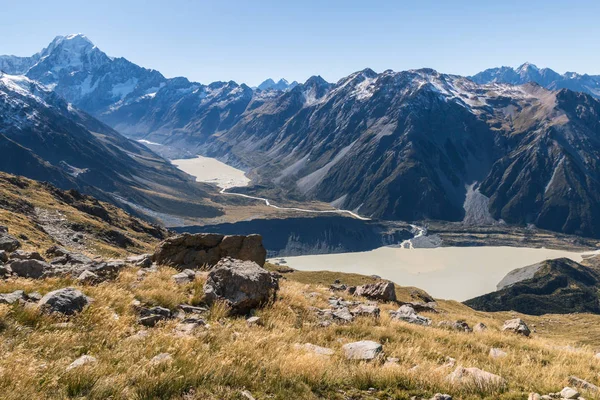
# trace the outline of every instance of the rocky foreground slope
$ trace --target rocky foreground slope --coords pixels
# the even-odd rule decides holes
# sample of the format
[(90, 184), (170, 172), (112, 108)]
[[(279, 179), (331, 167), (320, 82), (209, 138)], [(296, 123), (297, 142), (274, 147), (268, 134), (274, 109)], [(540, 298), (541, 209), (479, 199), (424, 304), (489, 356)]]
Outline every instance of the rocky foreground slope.
[(421, 399), (579, 399), (600, 397), (596, 374), (600, 361), (594, 341), (600, 317), (596, 315), (560, 315), (526, 316), (512, 312), (496, 313), (476, 312), (466, 306), (452, 301), (436, 301), (417, 288), (400, 287), (376, 277), (326, 272), (299, 272), (283, 266), (263, 264), (266, 253), (258, 237), (229, 236), (205, 234), (173, 236), (160, 243), (152, 254), (109, 259), (73, 249), (74, 244), (22, 251), (11, 227), (0, 232), (0, 270), (3, 276), (0, 282), (0, 389), (7, 400), (27, 398), (146, 399)]

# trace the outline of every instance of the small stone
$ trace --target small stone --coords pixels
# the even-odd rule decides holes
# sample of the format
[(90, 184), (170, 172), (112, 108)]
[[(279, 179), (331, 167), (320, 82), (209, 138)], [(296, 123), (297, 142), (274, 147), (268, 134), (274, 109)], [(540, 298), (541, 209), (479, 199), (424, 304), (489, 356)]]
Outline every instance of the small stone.
[(382, 350), (382, 345), (376, 342), (372, 341), (365, 340), (363, 341), (349, 343), (343, 346), (343, 350), (347, 359), (354, 360), (363, 360), (367, 361), (375, 359), (379, 354)]
[(246, 323), (249, 327), (262, 325), (262, 320), (258, 317), (254, 316), (249, 318), (246, 321)]
[(508, 354), (502, 350), (498, 348), (491, 348), (489, 354), (490, 357), (493, 358), (497, 359), (498, 358), (503, 358), (507, 356)]
[(76, 279), (79, 283), (86, 284), (92, 284), (100, 281), (100, 279), (98, 275), (88, 270), (84, 270)]
[(355, 316), (368, 316), (376, 318), (378, 318), (380, 314), (380, 310), (379, 307), (372, 305), (367, 305), (361, 304), (349, 311)]
[(301, 349), (318, 355), (329, 356), (334, 354), (334, 351), (332, 349), (319, 346), (310, 343), (307, 343), (303, 344), (296, 344), (294, 347), (297, 349)]
[(183, 312), (187, 313), (200, 314), (208, 312), (208, 309), (204, 307), (200, 307), (184, 304), (180, 304), (179, 307)]
[(452, 398), (450, 395), (446, 394), (437, 393), (429, 400), (452, 400)]
[(528, 397), (528, 400), (540, 400), (543, 398), (537, 393), (530, 393)]
[(473, 331), (476, 332), (483, 332), (487, 330), (488, 329), (486, 325), (480, 322), (473, 327)]
[(172, 362), (173, 360), (171, 354), (167, 353), (160, 353), (154, 357), (150, 360), (149, 364), (155, 366), (162, 364), (168, 364)]
[(248, 400), (256, 400), (249, 391), (245, 390), (241, 391), (240, 394)]
[(580, 393), (576, 390), (570, 387), (566, 387), (561, 390), (560, 394), (563, 399), (578, 399), (580, 395)]
[(350, 312), (347, 307), (343, 307), (332, 312), (332, 317), (336, 320), (343, 323), (347, 323), (352, 322), (354, 318), (352, 314)]
[(469, 385), (473, 385), (482, 390), (486, 390), (499, 387), (506, 385), (506, 380), (499, 376), (477, 368), (466, 368), (459, 366), (448, 376), (448, 380), (454, 383)]
[(415, 312), (412, 306), (406, 305), (402, 305), (398, 310), (394, 312), (394, 311), (390, 312), (391, 318), (407, 322), (413, 324), (428, 326), (431, 324), (431, 319), (420, 315)]
[(83, 355), (71, 363), (66, 369), (66, 371), (69, 371), (75, 368), (77, 368), (81, 367), (85, 365), (93, 364), (97, 362), (97, 358), (87, 355)]
[(172, 276), (172, 279), (178, 284), (183, 285), (181, 284), (186, 284), (191, 282), (195, 279), (196, 275), (195, 271), (188, 269), (185, 270)]

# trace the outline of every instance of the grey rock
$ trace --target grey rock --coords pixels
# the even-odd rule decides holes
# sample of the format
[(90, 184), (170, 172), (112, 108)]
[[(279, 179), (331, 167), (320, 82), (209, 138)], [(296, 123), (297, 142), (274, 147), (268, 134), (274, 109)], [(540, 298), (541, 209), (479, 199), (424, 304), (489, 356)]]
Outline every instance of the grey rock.
[(481, 390), (488, 390), (505, 386), (506, 384), (506, 380), (499, 376), (477, 368), (466, 368), (459, 366), (448, 376), (448, 380), (455, 383), (474, 386)]
[(571, 385), (586, 390), (597, 393), (600, 393), (600, 388), (597, 386), (587, 381), (574, 376), (570, 376), (568, 380)]
[(382, 345), (376, 342), (366, 340), (362, 341), (345, 344), (342, 348), (344, 352), (347, 359), (356, 360), (363, 360), (367, 361), (375, 359), (379, 354), (382, 350)]
[(18, 249), (21, 245), (21, 244), (17, 238), (4, 232), (0, 232), (0, 250), (3, 250), (7, 252), (12, 252)]
[(526, 336), (526, 337), (530, 335), (530, 330), (524, 321), (519, 318), (515, 318), (517, 319), (506, 320), (502, 328), (502, 331), (507, 331)]
[(70, 370), (81, 367), (85, 365), (94, 364), (97, 362), (97, 358), (87, 355), (83, 355), (72, 362), (66, 369), (66, 371), (70, 371)]
[(0, 294), (0, 304), (12, 304), (21, 301), (25, 301), (27, 298), (23, 290), (16, 290), (15, 292), (9, 293)]
[(333, 311), (332, 314), (333, 319), (339, 322), (347, 323), (352, 322), (354, 318), (347, 307), (342, 307), (344, 308), (340, 308)]
[(148, 268), (152, 266), (152, 255), (150, 254), (141, 254), (143, 255), (132, 256), (127, 258), (126, 260), (127, 262), (140, 267), (144, 268)]
[(476, 332), (483, 332), (487, 330), (488, 329), (486, 325), (480, 322), (473, 327), (473, 331)]
[(297, 349), (299, 349), (319, 355), (325, 356), (329, 356), (334, 354), (334, 351), (332, 349), (319, 346), (310, 343), (306, 343), (304, 344), (296, 344), (293, 346)]
[(172, 279), (178, 284), (184, 284), (192, 282), (195, 279), (196, 275), (195, 271), (188, 269), (183, 270), (183, 271), (172, 276)]
[(413, 324), (427, 326), (431, 325), (431, 319), (420, 315), (416, 313), (412, 307), (408, 305), (402, 305), (398, 310), (394, 312), (390, 312), (392, 319), (401, 320)]
[(51, 273), (53, 269), (51, 265), (43, 261), (33, 259), (31, 260), (16, 260), (11, 262), (10, 267), (13, 273), (20, 277), (38, 279), (42, 277), (46, 274)]
[(254, 317), (248, 317), (250, 318), (246, 319), (246, 324), (251, 327), (252, 326), (257, 326), (262, 325), (262, 321), (260, 317), (252, 316)]
[(278, 282), (268, 271), (251, 261), (242, 261), (227, 258), (219, 261), (215, 267), (209, 272), (207, 280), (204, 286), (205, 299), (209, 305), (217, 301), (223, 301), (229, 305), (233, 313), (242, 314), (261, 306), (273, 299), (279, 287)]
[(460, 320), (452, 322), (453, 321), (441, 321), (438, 323), (438, 327), (464, 332), (472, 332), (472, 330), (465, 321)]
[(11, 274), (12, 276), (12, 270), (9, 265), (0, 265), (0, 278), (5, 278), (10, 276)]
[(15, 260), (29, 260), (33, 259), (41, 261), (45, 261), (45, 259), (37, 252), (30, 252), (22, 250), (16, 250), (10, 254), (10, 259)]
[(0, 250), (0, 264), (8, 262), (9, 258), (8, 253), (6, 251), (2, 250)]
[(171, 363), (173, 361), (173, 357), (168, 353), (160, 353), (151, 359), (149, 363), (154, 366), (158, 365)]
[(396, 301), (395, 286), (393, 282), (381, 281), (376, 283), (359, 286), (355, 289), (354, 295), (358, 296), (362, 296), (373, 300), (377, 300), (387, 302), (392, 301)]
[(96, 283), (100, 281), (100, 277), (96, 274), (88, 270), (84, 270), (76, 279), (79, 283), (87, 284), (91, 284)]
[(163, 265), (167, 265), (183, 269), (187, 268), (194, 269), (199, 267), (216, 265), (221, 259), (229, 257), (244, 261), (253, 261), (260, 266), (264, 265), (266, 258), (266, 251), (262, 243), (262, 237), (258, 235), (250, 235), (246, 236), (236, 235), (226, 236), (218, 234), (209, 234), (205, 233), (195, 234), (186, 233), (168, 238), (159, 244), (152, 258), (154, 262)]
[(202, 307), (193, 306), (185, 304), (180, 304), (179, 307), (183, 312), (187, 313), (200, 314), (208, 312), (208, 308)]
[(447, 394), (436, 393), (430, 400), (452, 400), (452, 396), (451, 396)]
[(498, 348), (491, 348), (489, 352), (489, 356), (496, 359), (499, 358), (503, 358), (507, 356), (508, 354), (504, 351)]
[(90, 303), (90, 299), (80, 291), (73, 288), (69, 287), (47, 293), (38, 303), (38, 304), (43, 311), (53, 313), (59, 313), (67, 315), (71, 315), (76, 313), (82, 311), (84, 307)]
[(349, 311), (355, 316), (368, 316), (378, 318), (380, 315), (380, 308), (374, 305), (367, 305), (361, 304)]
[(563, 399), (578, 399), (580, 395), (580, 393), (576, 390), (570, 387), (566, 387), (561, 390), (560, 394)]

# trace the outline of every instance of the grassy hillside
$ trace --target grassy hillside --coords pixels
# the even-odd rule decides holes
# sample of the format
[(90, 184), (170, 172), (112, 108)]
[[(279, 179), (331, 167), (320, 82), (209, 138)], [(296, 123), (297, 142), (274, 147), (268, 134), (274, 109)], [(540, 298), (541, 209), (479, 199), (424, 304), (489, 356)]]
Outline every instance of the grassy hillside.
[[(0, 392), (5, 400), (29, 398), (42, 399), (247, 399), (242, 393), (245, 389), (257, 399), (407, 399), (417, 395), (429, 399), (436, 392), (449, 393), (456, 399), (525, 399), (530, 391), (545, 393), (560, 391), (571, 374), (596, 383), (600, 365), (594, 354), (600, 335), (600, 315), (551, 315), (538, 317), (522, 316), (538, 332), (527, 338), (499, 332), (503, 321), (518, 314), (477, 312), (457, 302), (439, 302), (439, 314), (427, 314), (435, 321), (429, 328), (392, 320), (387, 313), (398, 305), (381, 304), (381, 319), (362, 317), (349, 324), (320, 327), (312, 307), (326, 308), (331, 291), (317, 282), (328, 282), (333, 278), (350, 283), (366, 282), (372, 278), (335, 273), (286, 273), (277, 300), (257, 313), (264, 326), (248, 326), (244, 318), (228, 318), (222, 306), (213, 306), (205, 316), (211, 326), (191, 336), (174, 335), (175, 321), (163, 322), (153, 328), (145, 328), (137, 323), (132, 301), (175, 309), (179, 303), (200, 304), (204, 279), (201, 275), (192, 283), (178, 286), (169, 278), (177, 271), (164, 267), (141, 278), (133, 267), (121, 273), (117, 280), (94, 286), (78, 286), (75, 282), (63, 279), (36, 281), (20, 279), (0, 282), (0, 293), (20, 289), (42, 293), (68, 285), (77, 286), (95, 301), (80, 314), (67, 320), (41, 314), (33, 307), (0, 305)], [(508, 381), (508, 386), (479, 388), (451, 384), (446, 378), (453, 368), (444, 367), (448, 357), (456, 358), (456, 365), (480, 368), (499, 375)], [(398, 365), (388, 366), (380, 362), (360, 363), (346, 360), (341, 349), (343, 344), (358, 340), (372, 340), (382, 344), (385, 356), (399, 358)], [(437, 327), (437, 321), (464, 319), (472, 326), (479, 321), (490, 328), (484, 333), (461, 333)], [(294, 347), (305, 342), (330, 348), (335, 352), (330, 356), (320, 356)], [(67, 365), (85, 353), (97, 358), (97, 363), (67, 371)], [(508, 355), (500, 359), (489, 358), (491, 347), (503, 349)], [(150, 361), (160, 353), (170, 353), (171, 359), (163, 363)], [(399, 294), (410, 297), (411, 289), (399, 289)]]

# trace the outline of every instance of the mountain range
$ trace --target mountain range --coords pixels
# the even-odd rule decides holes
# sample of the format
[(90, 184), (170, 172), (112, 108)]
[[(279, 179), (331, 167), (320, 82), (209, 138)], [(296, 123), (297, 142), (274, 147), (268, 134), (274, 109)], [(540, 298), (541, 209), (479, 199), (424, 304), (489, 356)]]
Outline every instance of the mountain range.
[[(490, 69), (470, 77), (443, 74), (431, 69), (376, 73), (368, 68), (331, 83), (316, 75), (301, 84), (269, 80), (256, 89), (234, 82), (216, 82), (206, 85), (179, 78), (167, 79), (156, 71), (142, 68), (124, 59), (107, 56), (83, 35), (58, 36), (47, 48), (31, 57), (0, 56), (0, 68), (9, 74), (23, 74), (66, 100), (65, 107), (78, 107), (129, 138), (157, 143), (182, 155), (206, 154), (249, 169), (256, 183), (282, 188), (291, 196), (307, 200), (316, 199), (374, 218), (409, 220), (439, 219), (477, 224), (530, 224), (561, 232), (600, 237), (600, 141), (600, 102), (596, 99), (599, 77), (572, 73), (561, 74), (526, 63), (517, 69), (506, 67)], [(4, 111), (5, 116), (15, 115), (14, 111)]]

